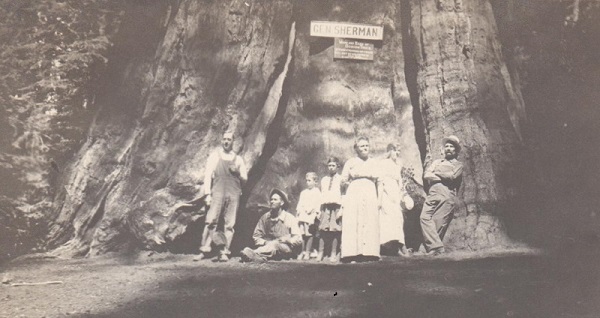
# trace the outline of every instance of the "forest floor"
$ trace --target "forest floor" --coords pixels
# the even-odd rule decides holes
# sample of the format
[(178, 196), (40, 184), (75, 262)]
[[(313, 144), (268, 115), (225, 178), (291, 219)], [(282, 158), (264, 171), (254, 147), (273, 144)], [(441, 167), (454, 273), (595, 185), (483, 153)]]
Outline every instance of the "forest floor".
[[(3, 280), (0, 290), (0, 317), (292, 317), (600, 317), (600, 254), (596, 250), (592, 253), (574, 254), (567, 251), (557, 255), (515, 251), (498, 253), (472, 254), (451, 253), (438, 257), (415, 256), (411, 258), (385, 257), (379, 262), (351, 264), (339, 264), (293, 261), (270, 262), (263, 264), (243, 264), (235, 257), (229, 263), (216, 263), (209, 260), (194, 262), (192, 256), (145, 252), (126, 258), (114, 256), (67, 260), (25, 257), (3, 265), (0, 269)], [(39, 283), (59, 280), (60, 284), (16, 286), (20, 282)]]

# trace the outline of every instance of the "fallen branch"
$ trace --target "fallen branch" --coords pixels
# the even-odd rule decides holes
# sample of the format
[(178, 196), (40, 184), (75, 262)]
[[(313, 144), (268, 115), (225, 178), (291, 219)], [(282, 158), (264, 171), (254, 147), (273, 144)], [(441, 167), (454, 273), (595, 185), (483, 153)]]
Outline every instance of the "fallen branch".
[(63, 281), (47, 281), (45, 282), (30, 283), (26, 282), (16, 283), (12, 283), (9, 285), (13, 287), (24, 286), (35, 286), (44, 285), (59, 284), (63, 284)]

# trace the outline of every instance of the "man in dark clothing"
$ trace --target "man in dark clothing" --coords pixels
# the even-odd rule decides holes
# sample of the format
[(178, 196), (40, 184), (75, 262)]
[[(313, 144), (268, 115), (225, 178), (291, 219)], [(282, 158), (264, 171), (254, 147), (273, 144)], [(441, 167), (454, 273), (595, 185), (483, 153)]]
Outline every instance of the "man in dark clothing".
[(458, 155), (461, 149), (460, 142), (456, 136), (450, 136), (443, 139), (445, 158), (436, 160), (431, 163), (426, 170), (424, 176), (424, 180), (428, 182), (430, 186), (420, 217), (421, 227), (424, 239), (424, 246), (429, 255), (438, 255), (444, 252), (443, 239), (450, 223), (452, 219), (457, 200), (456, 196), (461, 184), (463, 167), (462, 163), (457, 160)]

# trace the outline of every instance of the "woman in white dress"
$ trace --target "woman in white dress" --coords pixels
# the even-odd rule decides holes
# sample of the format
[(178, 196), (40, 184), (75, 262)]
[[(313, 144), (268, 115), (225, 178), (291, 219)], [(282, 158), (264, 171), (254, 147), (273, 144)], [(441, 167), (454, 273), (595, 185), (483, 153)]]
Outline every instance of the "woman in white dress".
[(343, 262), (374, 260), (378, 260), (380, 255), (379, 220), (377, 186), (376, 188), (378, 170), (376, 160), (369, 158), (370, 143), (367, 137), (359, 137), (354, 146), (356, 152), (358, 156), (350, 159), (345, 163), (342, 174), (342, 182), (348, 185), (342, 208), (343, 213), (342, 230), (341, 254)]
[(400, 145), (388, 144), (386, 158), (381, 161), (379, 165), (380, 171), (380, 177), (378, 186), (380, 194), (380, 242), (384, 251), (388, 251), (393, 254), (404, 256), (408, 256), (409, 252), (405, 246), (404, 223), (404, 217), (401, 205), (401, 200), (404, 194), (404, 188), (401, 175), (402, 167), (402, 163), (399, 157), (400, 153)]

